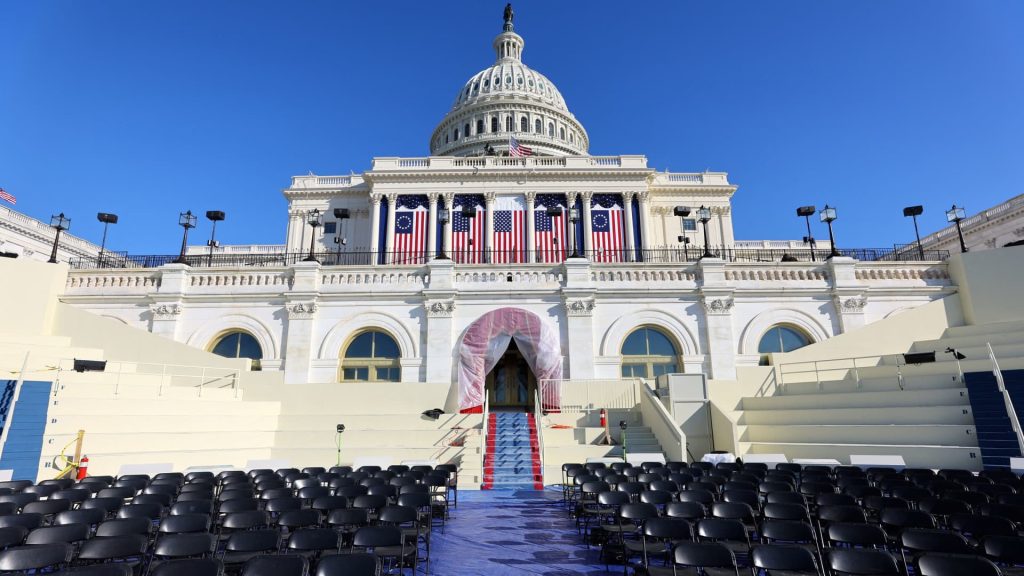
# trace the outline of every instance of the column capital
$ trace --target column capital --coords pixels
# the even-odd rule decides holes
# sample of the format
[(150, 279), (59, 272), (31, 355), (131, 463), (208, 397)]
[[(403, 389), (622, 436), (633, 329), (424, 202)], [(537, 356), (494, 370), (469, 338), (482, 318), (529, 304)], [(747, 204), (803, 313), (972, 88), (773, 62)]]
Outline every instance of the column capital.
[(385, 195), (388, 201), (388, 203), (390, 207), (394, 207), (395, 202), (396, 202), (399, 195), (400, 194), (393, 192), (392, 192), (385, 194)]
[(622, 194), (623, 199), (625, 204), (629, 204), (633, 198), (635, 194), (635, 192), (631, 191), (624, 191)]
[(429, 204), (437, 204), (441, 193), (437, 192), (428, 192), (427, 195)]
[(182, 308), (180, 302), (156, 302), (149, 305), (150, 310), (153, 315), (153, 320), (175, 320), (177, 316), (182, 313)]
[(596, 305), (594, 298), (566, 298), (564, 304), (567, 316), (592, 316)]
[(578, 193), (574, 191), (566, 192), (568, 207), (572, 208), (575, 203)]
[(455, 194), (454, 192), (446, 192), (439, 194), (443, 200), (445, 206), (450, 209), (453, 205)]
[(304, 301), (300, 302), (289, 302), (286, 306), (289, 320), (298, 319), (311, 319), (315, 317), (319, 307), (316, 301)]
[(734, 305), (734, 298), (730, 296), (712, 296), (702, 296), (701, 300), (706, 314), (711, 315), (725, 315), (730, 313)]
[(650, 194), (650, 190), (644, 190), (635, 193), (637, 197), (639, 202), (645, 203), (649, 200)]
[(379, 205), (382, 199), (383, 195), (380, 193), (374, 192), (369, 193), (369, 199), (371, 203), (375, 206)]
[(524, 193), (525, 200), (529, 203), (535, 203), (537, 194), (537, 192), (533, 191), (529, 191)]
[(836, 309), (842, 314), (863, 314), (865, 308), (868, 302), (868, 298), (866, 294), (834, 294), (833, 299)]
[(449, 299), (447, 300), (436, 300), (424, 302), (424, 308), (428, 318), (450, 318), (453, 316), (456, 305), (454, 299)]
[(491, 191), (484, 194), (485, 200), (485, 205), (489, 207), (496, 199), (496, 192)]
[(579, 196), (581, 196), (583, 200), (585, 206), (589, 206), (594, 194), (592, 191), (582, 191), (584, 192), (579, 192)]

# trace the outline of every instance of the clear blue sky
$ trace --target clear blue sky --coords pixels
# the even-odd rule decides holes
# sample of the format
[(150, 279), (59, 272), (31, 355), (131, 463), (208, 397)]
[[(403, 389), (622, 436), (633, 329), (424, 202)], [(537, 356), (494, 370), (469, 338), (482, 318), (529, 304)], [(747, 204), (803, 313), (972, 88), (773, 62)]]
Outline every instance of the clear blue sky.
[[(0, 3), (0, 184), (19, 198), (17, 209), (42, 219), (61, 210), (73, 218), (72, 232), (99, 241), (98, 210), (121, 215), (109, 243), (135, 253), (174, 253), (179, 243), (178, 211), (226, 210), (218, 238), (227, 243), (282, 243), (287, 209), (280, 191), (296, 173), (341, 174), (368, 169), (372, 156), (426, 156), (429, 136), (468, 76), (493, 63), (490, 42), (501, 26), (502, 1), (406, 2), (138, 0), (70, 1), (9, 0)], [(944, 226), (943, 210), (955, 202), (974, 212), (1024, 192), (1024, 2), (1017, 0), (820, 1), (706, 1), (650, 2), (516, 1), (516, 30), (526, 39), (524, 62), (553, 79), (590, 135), (592, 154), (645, 154), (655, 169), (727, 171), (740, 188), (734, 199), (735, 230), (740, 239), (797, 238), (804, 232), (793, 208), (803, 204), (838, 205), (837, 240), (843, 247), (880, 247), (912, 239), (912, 225), (901, 216), (902, 206), (924, 203), (923, 232)], [(210, 231), (201, 221), (196, 244)]]

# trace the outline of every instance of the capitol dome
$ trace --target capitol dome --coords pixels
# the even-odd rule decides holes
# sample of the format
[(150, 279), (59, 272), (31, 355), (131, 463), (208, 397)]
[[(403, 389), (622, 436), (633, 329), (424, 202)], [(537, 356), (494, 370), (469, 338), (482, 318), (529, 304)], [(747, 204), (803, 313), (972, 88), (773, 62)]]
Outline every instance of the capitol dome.
[(524, 39), (513, 31), (513, 15), (510, 6), (506, 7), (504, 29), (494, 40), (493, 45), (498, 59), (494, 64), (470, 77), (457, 93), (451, 109), (433, 132), (430, 147), (432, 156), (481, 156), (490, 153), (505, 155), (509, 150), (510, 135), (514, 137), (521, 147), (527, 148), (535, 155), (586, 155), (589, 147), (587, 133), (569, 110), (559, 90), (547, 77), (529, 68), (522, 61)]

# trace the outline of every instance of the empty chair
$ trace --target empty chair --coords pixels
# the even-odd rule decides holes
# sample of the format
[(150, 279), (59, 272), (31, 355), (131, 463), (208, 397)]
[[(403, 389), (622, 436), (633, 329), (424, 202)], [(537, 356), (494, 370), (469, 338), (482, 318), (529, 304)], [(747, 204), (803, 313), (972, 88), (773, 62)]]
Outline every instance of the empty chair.
[(105, 519), (106, 515), (103, 510), (95, 509), (76, 509), (58, 513), (54, 518), (52, 523), (55, 525), (80, 524), (91, 526), (97, 525)]
[(799, 545), (816, 549), (816, 539), (814, 530), (809, 523), (793, 520), (766, 520), (762, 526), (760, 535), (765, 543), (782, 543)]
[(709, 542), (717, 542), (725, 545), (735, 554), (739, 554), (745, 557), (748, 555), (750, 544), (748, 532), (742, 522), (733, 519), (707, 518), (697, 522), (697, 536), (700, 541)]
[(788, 492), (777, 491), (766, 494), (764, 499), (766, 503), (795, 504), (806, 507), (807, 503), (803, 496), (796, 492)]
[(285, 528), (289, 530), (295, 530), (301, 528), (314, 527), (319, 525), (321, 521), (321, 516), (319, 511), (311, 509), (301, 509), (284, 512), (277, 518), (276, 523), (279, 527)]
[(678, 497), (679, 501), (686, 502), (699, 502), (705, 506), (709, 506), (715, 502), (715, 494), (709, 491), (701, 489), (686, 489), (679, 492)]
[(985, 555), (992, 561), (1002, 565), (1007, 565), (1017, 567), (1024, 565), (1024, 538), (1017, 536), (989, 536), (984, 539), (982, 548)]
[(286, 547), (288, 551), (315, 556), (327, 551), (337, 551), (340, 549), (339, 540), (339, 534), (332, 529), (324, 528), (303, 528), (294, 531), (288, 539)]
[(188, 559), (178, 559), (165, 561), (155, 564), (153, 568), (149, 571), (149, 576), (221, 576), (224, 568), (223, 564), (220, 559), (208, 558), (192, 558)]
[(356, 530), (369, 524), (368, 512), (364, 509), (348, 509), (337, 509), (330, 512), (327, 519), (327, 524), (340, 532), (343, 543), (350, 543), (350, 537)]
[(77, 555), (77, 561), (84, 562), (103, 562), (116, 560), (136, 564), (140, 563), (145, 557), (149, 538), (136, 534), (89, 539), (83, 543)]
[(45, 517), (49, 518), (61, 512), (66, 511), (71, 509), (71, 501), (62, 499), (55, 500), (50, 499), (46, 500), (27, 503), (22, 509), (22, 513), (37, 513), (41, 514)]
[(72, 546), (64, 543), (54, 543), (12, 547), (0, 552), (0, 571), (21, 571), (26, 572), (30, 570), (39, 571), (46, 568), (56, 569), (62, 567), (71, 560)]
[(739, 572), (734, 553), (724, 545), (712, 542), (684, 542), (676, 545), (673, 551), (673, 570), (667, 573), (675, 574), (675, 567), (692, 568), (698, 570), (712, 569), (723, 570), (730, 570), (734, 574), (738, 576)]
[(250, 530), (269, 526), (269, 518), (266, 512), (254, 510), (227, 514), (221, 519), (219, 526), (222, 533), (229, 533), (233, 531), (244, 530)]
[(889, 508), (881, 511), (880, 518), (881, 525), (890, 536), (894, 539), (898, 539), (903, 530), (911, 528), (919, 528), (928, 529), (935, 528), (935, 522), (931, 515), (924, 511)]
[(65, 489), (62, 489), (50, 495), (50, 499), (60, 499), (70, 501), (73, 505), (78, 504), (92, 497), (93, 493), (89, 490), (84, 488), (69, 488)]
[(158, 532), (164, 534), (176, 534), (206, 532), (209, 530), (211, 521), (209, 516), (202, 514), (183, 514), (174, 516), (168, 516), (161, 521), (158, 528)]
[(182, 502), (199, 501), (213, 501), (213, 494), (212, 490), (204, 490), (202, 491), (196, 491), (184, 492), (178, 495), (174, 502), (178, 503)]
[(29, 480), (10, 480), (8, 481), (0, 481), (0, 489), (9, 489), (13, 492), (18, 492), (23, 490), (28, 487), (33, 485), (33, 482)]
[(762, 512), (762, 516), (766, 521), (771, 519), (778, 520), (803, 521), (809, 521), (809, 515), (808, 511), (804, 506), (796, 504), (765, 504)]
[(40, 514), (36, 513), (24, 513), (20, 514), (4, 516), (0, 516), (0, 528), (7, 527), (21, 527), (30, 530), (37, 528), (42, 525), (44, 517)]
[(13, 494), (0, 495), (0, 503), (7, 502), (13, 504), (16, 510), (21, 510), (25, 505), (39, 500), (39, 495), (31, 493), (15, 493)]
[(672, 547), (676, 542), (693, 540), (692, 526), (688, 521), (677, 518), (656, 517), (646, 520), (642, 527), (639, 540), (625, 540), (625, 551), (627, 563), (630, 556), (635, 555), (641, 555), (643, 568), (648, 569), (650, 565), (650, 557), (663, 555), (667, 565), (671, 558)]
[(155, 504), (165, 509), (169, 507), (172, 501), (172, 496), (167, 494), (149, 494), (140, 494), (131, 499), (131, 504)]
[(176, 516), (186, 514), (200, 514), (208, 516), (213, 512), (213, 502), (210, 500), (190, 500), (188, 501), (178, 501), (171, 506), (169, 510), (169, 515)]
[(178, 533), (174, 534), (163, 534), (158, 537), (153, 547), (153, 558), (161, 560), (183, 558), (207, 557), (214, 551), (216, 544), (216, 536), (206, 533)]
[(258, 509), (258, 502), (252, 498), (242, 498), (224, 501), (221, 501), (218, 506), (218, 514), (228, 514), (246, 511), (253, 511)]
[(835, 523), (828, 526), (826, 533), (827, 539), (832, 545), (839, 544), (855, 547), (872, 548), (883, 548), (887, 543), (887, 537), (885, 533), (878, 525), (867, 524)]
[(376, 559), (372, 554), (364, 553), (332, 555), (321, 558), (317, 564), (314, 576), (375, 576), (377, 567)]
[(152, 522), (146, 518), (126, 518), (124, 519), (118, 519), (108, 520), (97, 526), (95, 536), (100, 537), (108, 537), (130, 535), (147, 535), (151, 532), (152, 526)]
[(0, 549), (5, 549), (14, 546), (22, 545), (30, 529), (20, 526), (8, 526), (6, 527), (0, 528)]
[(283, 513), (291, 511), (296, 511), (302, 509), (302, 501), (300, 498), (288, 496), (290, 497), (276, 498), (265, 501), (264, 509), (270, 513)]
[(48, 498), (51, 494), (60, 490), (60, 487), (55, 485), (39, 485), (27, 486), (22, 492), (25, 493), (31, 493), (36, 494), (40, 499)]
[(234, 532), (228, 538), (224, 550), (223, 560), (226, 566), (235, 566), (243, 564), (255, 556), (275, 552), (279, 549), (279, 535), (277, 531), (272, 529), (259, 529)]
[(992, 516), (970, 515), (954, 515), (949, 517), (949, 527), (962, 534), (972, 543), (980, 543), (986, 536), (1012, 536), (1017, 534), (1013, 522), (1004, 518)]
[(962, 555), (930, 553), (920, 556), (914, 566), (916, 574), (922, 576), (1001, 576), (1001, 571), (989, 560), (983, 557), (974, 555), (970, 556)]
[(30, 532), (25, 540), (25, 544), (30, 545), (62, 543), (72, 544), (86, 540), (89, 536), (90, 532), (89, 526), (84, 524), (69, 524), (58, 526), (47, 526), (38, 528)]
[(306, 576), (308, 573), (309, 561), (301, 555), (261, 555), (253, 558), (246, 562), (240, 576)]
[(955, 532), (943, 530), (915, 529), (907, 529), (902, 532), (899, 539), (900, 549), (905, 565), (910, 566), (922, 553), (931, 553), (974, 554), (975, 550), (971, 547), (961, 535)]
[(751, 552), (751, 563), (755, 571), (762, 570), (769, 575), (773, 573), (782, 572), (789, 574), (804, 574), (819, 575), (820, 571), (813, 553), (805, 548), (800, 546), (771, 544), (755, 546)]
[(358, 529), (353, 536), (352, 548), (373, 554), (385, 562), (389, 561), (393, 565), (401, 566), (406, 559), (411, 559), (412, 550), (406, 550), (404, 538), (400, 529), (393, 526), (370, 526)]
[(156, 520), (161, 517), (163, 509), (159, 504), (153, 503), (145, 504), (131, 504), (121, 507), (116, 514), (116, 518), (131, 518), (136, 517), (143, 518), (147, 518), (151, 520)]
[(77, 567), (56, 573), (61, 576), (69, 575), (80, 576), (134, 576), (134, 571), (132, 565), (125, 563), (107, 563), (103, 564), (96, 564)]
[(827, 564), (833, 576), (901, 576), (903, 572), (892, 555), (885, 550), (863, 549), (830, 549), (827, 553)]

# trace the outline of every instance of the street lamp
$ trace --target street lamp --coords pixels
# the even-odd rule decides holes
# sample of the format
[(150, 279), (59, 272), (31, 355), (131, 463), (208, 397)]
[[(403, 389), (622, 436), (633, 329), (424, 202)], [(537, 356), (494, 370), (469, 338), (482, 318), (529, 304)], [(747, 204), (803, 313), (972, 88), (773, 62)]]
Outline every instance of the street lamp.
[(571, 223), (571, 231), (570, 236), (572, 240), (572, 253), (571, 258), (580, 258), (576, 233), (576, 225), (580, 218), (579, 211), (576, 207), (571, 207), (569, 210), (569, 219)]
[(816, 206), (803, 206), (796, 209), (796, 213), (798, 217), (804, 217), (805, 219), (807, 230), (807, 236), (804, 237), (803, 241), (809, 245), (811, 261), (815, 261), (815, 255), (814, 251), (816, 247), (816, 242), (812, 234), (809, 220), (816, 212)]
[(323, 216), (319, 209), (313, 209), (307, 213), (307, 222), (312, 229), (311, 232), (311, 238), (309, 254), (303, 261), (320, 263), (319, 261), (315, 256), (314, 250), (316, 235), (316, 229), (322, 225), (323, 221)]
[(101, 245), (101, 249), (98, 256), (98, 267), (103, 267), (102, 261), (105, 249), (105, 244), (107, 237), (107, 233), (109, 224), (116, 224), (118, 221), (118, 217), (116, 214), (108, 213), (101, 213), (103, 212), (97, 214), (97, 218), (99, 222), (104, 223), (104, 230)]
[(183, 227), (184, 231), (179, 257), (172, 263), (188, 264), (185, 256), (186, 250), (188, 233), (189, 229), (196, 227), (197, 217), (189, 211), (179, 214), (179, 225)]
[(62, 231), (69, 229), (71, 221), (62, 213), (51, 217), (50, 226), (54, 228), (56, 232), (49, 263), (57, 263), (57, 253), (60, 235)]
[(820, 221), (827, 223), (829, 232), (830, 246), (830, 250), (829, 259), (840, 256), (842, 255), (837, 251), (833, 231), (832, 222), (837, 219), (837, 213), (835, 208), (826, 204), (820, 212)]
[(957, 230), (962, 253), (969, 252), (965, 244), (964, 238), (961, 225), (961, 221), (966, 218), (964, 208), (958, 207), (954, 204), (950, 210), (946, 211), (947, 221), (955, 223)]
[(923, 206), (919, 205), (906, 207), (903, 210), (903, 217), (912, 217), (914, 225), (916, 239), (918, 247), (919, 255), (922, 261), (924, 260), (924, 253), (919, 233), (918, 225), (916, 219), (917, 216), (923, 214)]
[(217, 222), (225, 220), (225, 212), (221, 211), (206, 211), (206, 217), (213, 223), (212, 226), (211, 237), (207, 244), (209, 245), (208, 267), (212, 266), (212, 258), (214, 249), (217, 245), (215, 238), (215, 233)]
[(334, 215), (338, 220), (337, 230), (335, 234), (334, 242), (337, 246), (337, 251), (336, 264), (340, 264), (340, 259), (342, 246), (347, 244), (347, 238), (345, 238), (343, 230), (345, 221), (350, 218), (350, 213), (348, 208), (336, 208), (332, 211)]
[(441, 242), (441, 249), (438, 256), (435, 258), (438, 260), (449, 260), (445, 250), (446, 227), (448, 226), (450, 219), (450, 210), (446, 207), (441, 207), (438, 211), (438, 219), (441, 224), (441, 231), (442, 235)]
[(697, 210), (697, 219), (703, 224), (704, 234), (704, 252), (701, 258), (707, 258), (715, 256), (710, 252), (709, 239), (709, 234), (708, 223), (711, 219), (711, 210), (703, 205)]

